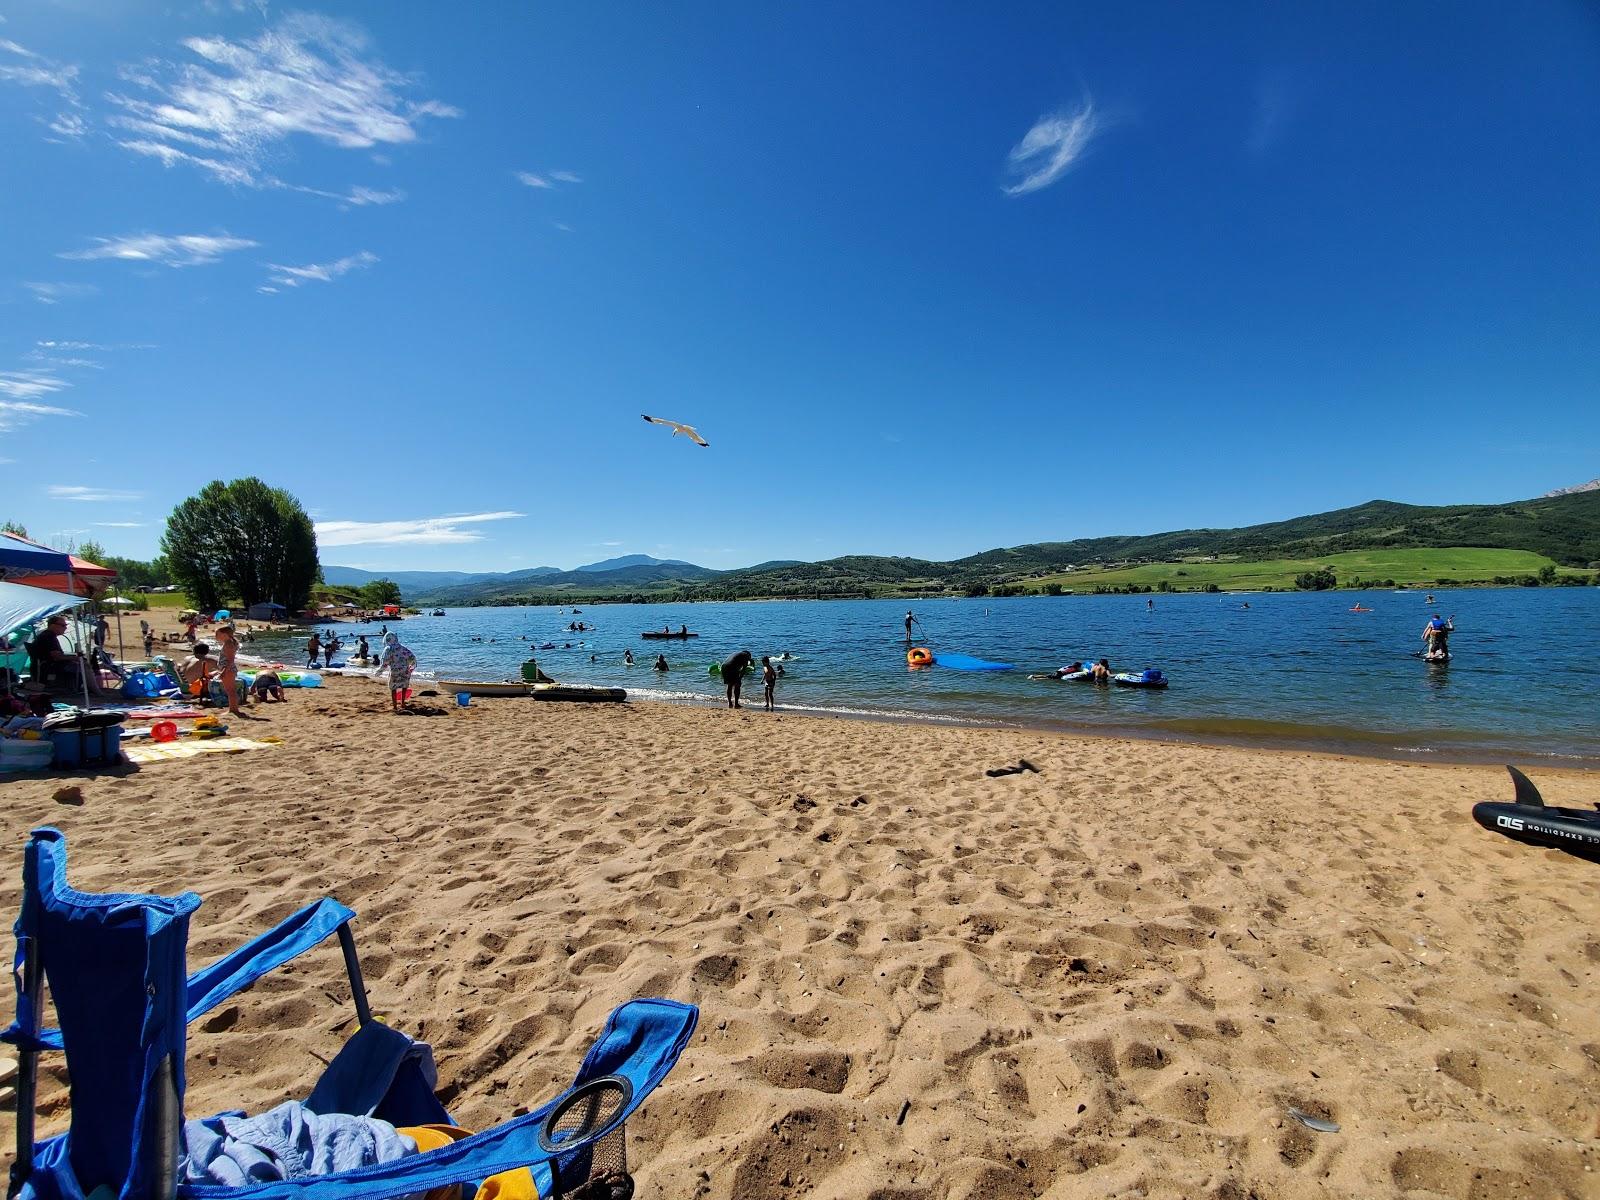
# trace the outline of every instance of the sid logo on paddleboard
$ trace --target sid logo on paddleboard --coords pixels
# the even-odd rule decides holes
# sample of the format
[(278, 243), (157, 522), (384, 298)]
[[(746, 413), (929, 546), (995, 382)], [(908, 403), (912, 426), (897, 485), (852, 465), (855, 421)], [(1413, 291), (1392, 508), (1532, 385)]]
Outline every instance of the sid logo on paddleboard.
[(1524, 823), (1522, 819), (1509, 817), (1501, 815), (1496, 817), (1496, 823), (1498, 827), (1521, 831), (1524, 827)]

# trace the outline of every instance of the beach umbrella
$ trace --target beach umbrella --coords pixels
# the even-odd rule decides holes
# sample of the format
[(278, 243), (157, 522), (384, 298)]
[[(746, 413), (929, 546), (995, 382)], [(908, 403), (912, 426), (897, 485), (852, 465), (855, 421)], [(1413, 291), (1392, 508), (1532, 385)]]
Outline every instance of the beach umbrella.
[(118, 596), (112, 596), (104, 599), (102, 603), (115, 606), (131, 606), (136, 605), (136, 601)]
[(337, 606), (331, 603), (324, 603), (319, 606), (319, 610), (334, 610)]

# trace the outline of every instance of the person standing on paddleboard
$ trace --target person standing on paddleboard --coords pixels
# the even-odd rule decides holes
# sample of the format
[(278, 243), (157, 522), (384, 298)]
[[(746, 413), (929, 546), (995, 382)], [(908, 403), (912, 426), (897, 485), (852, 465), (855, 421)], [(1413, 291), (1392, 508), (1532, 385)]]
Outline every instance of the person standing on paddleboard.
[(1448, 639), (1453, 630), (1453, 616), (1447, 620), (1434, 613), (1420, 635), (1427, 645), (1426, 657), (1442, 659), (1448, 657)]
[(908, 610), (905, 619), (905, 638), (908, 643), (913, 640), (913, 626), (916, 620), (913, 613)]

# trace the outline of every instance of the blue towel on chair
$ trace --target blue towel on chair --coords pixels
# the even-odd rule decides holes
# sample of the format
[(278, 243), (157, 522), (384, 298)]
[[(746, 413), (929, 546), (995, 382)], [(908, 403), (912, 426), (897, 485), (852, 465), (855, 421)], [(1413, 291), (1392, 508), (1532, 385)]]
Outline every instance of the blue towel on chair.
[(234, 1187), (334, 1173), (395, 1160), (417, 1153), (416, 1144), (388, 1123), (374, 1118), (337, 1114), (317, 1115), (298, 1102), (288, 1101), (254, 1118), (232, 1113), (185, 1121), (183, 1175), (186, 1184)]

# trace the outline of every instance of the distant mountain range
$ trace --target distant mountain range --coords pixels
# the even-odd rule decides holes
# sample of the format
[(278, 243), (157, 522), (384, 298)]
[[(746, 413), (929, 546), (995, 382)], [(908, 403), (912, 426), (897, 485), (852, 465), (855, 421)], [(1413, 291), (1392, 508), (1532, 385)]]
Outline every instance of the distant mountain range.
[(1587, 482), (1567, 487), (1558, 488), (1544, 494), (1544, 498), (1549, 498), (1595, 491), (1600, 491), (1600, 477)]
[(383, 573), (336, 565), (323, 567), (323, 579), (329, 586), (360, 586), (378, 579), (389, 579), (398, 585), (408, 604), (443, 604), (492, 600), (535, 592), (601, 592), (697, 583), (717, 576), (719, 572), (682, 561), (657, 559), (644, 554), (631, 554), (579, 566), (568, 571), (546, 565), (509, 572), (400, 571)]
[(323, 568), (331, 585), (358, 585), (380, 577), (393, 579), (412, 604), (457, 604), (586, 599), (725, 599), (895, 594), (949, 594), (977, 588), (1015, 587), (1090, 565), (1102, 569), (1162, 562), (1303, 559), (1371, 549), (1480, 548), (1529, 551), (1568, 567), (1583, 568), (1600, 561), (1600, 481), (1530, 500), (1496, 505), (1419, 506), (1380, 500), (1344, 509), (1235, 529), (1191, 529), (1146, 535), (1125, 535), (999, 548), (947, 562), (911, 558), (855, 555), (814, 562), (775, 560), (739, 570), (721, 572), (677, 560), (630, 554), (565, 571), (546, 566), (506, 573), (394, 572), (387, 575), (338, 566)]

